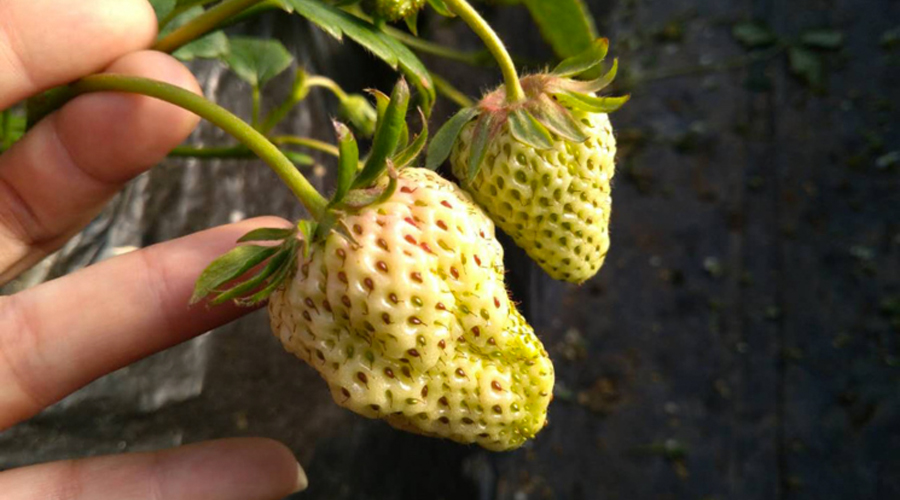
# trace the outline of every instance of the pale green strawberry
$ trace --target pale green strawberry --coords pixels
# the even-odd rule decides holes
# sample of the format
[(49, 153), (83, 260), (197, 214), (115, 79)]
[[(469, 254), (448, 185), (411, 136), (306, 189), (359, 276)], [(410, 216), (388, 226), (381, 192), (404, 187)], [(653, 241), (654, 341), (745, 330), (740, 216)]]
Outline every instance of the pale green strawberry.
[[(495, 237), (494, 224), (466, 193), (429, 170), (408, 167), (426, 145), (427, 127), (409, 145), (405, 118), (409, 97), (409, 87), (401, 80), (390, 97), (376, 93), (380, 114), (371, 151), (361, 171), (357, 143), (346, 126), (336, 123), (340, 155), (337, 189), (317, 223), (301, 222), (296, 230), (268, 229), (254, 231), (240, 241), (280, 241), (280, 245), (241, 245), (213, 263), (198, 281), (194, 301), (211, 295), (213, 304), (233, 299), (251, 306), (268, 298), (273, 332), (288, 349), (316, 369), (328, 383), (336, 403), (368, 417), (384, 419), (394, 426), (412, 432), (480, 445), (493, 451), (519, 447), (544, 427), (554, 381), (553, 365), (539, 340), (508, 297), (504, 282), (503, 250)], [(252, 271), (254, 276), (235, 282)]]
[(463, 191), (452, 183), (425, 169), (406, 169), (400, 172), (396, 192), (386, 201), (372, 205), (343, 220), (355, 243), (336, 232), (312, 246), (293, 280), (270, 298), (269, 307), (273, 330), (286, 348), (318, 370), (328, 383), (336, 403), (371, 418), (383, 418), (396, 427), (498, 450), (516, 448), (535, 435), (545, 424), (554, 379), (552, 364), (538, 339), (511, 302), (504, 285), (503, 250), (494, 235), (494, 225)]
[[(552, 73), (527, 76), (521, 80), (527, 99), (516, 103), (507, 103), (505, 89), (501, 88), (485, 96), (477, 106), (461, 111), (439, 134), (443, 142), (430, 151), (429, 164), (439, 163), (449, 154), (454, 175), (497, 224), (553, 278), (580, 284), (594, 276), (602, 266), (610, 246), (609, 224), (612, 205), (611, 184), (615, 171), (616, 143), (608, 113), (620, 107), (628, 98), (601, 98), (593, 95), (613, 80), (617, 67), (615, 63), (607, 74), (594, 81), (575, 80), (570, 77), (596, 67), (603, 59), (608, 48), (607, 40), (600, 40), (586, 57), (565, 61)], [(452, 136), (452, 151), (446, 144)]]

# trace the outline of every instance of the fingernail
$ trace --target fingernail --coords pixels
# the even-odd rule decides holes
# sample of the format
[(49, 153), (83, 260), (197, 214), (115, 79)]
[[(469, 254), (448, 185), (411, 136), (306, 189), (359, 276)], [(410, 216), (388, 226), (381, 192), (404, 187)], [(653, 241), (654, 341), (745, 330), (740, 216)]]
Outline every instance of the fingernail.
[(308, 486), (308, 478), (302, 466), (298, 462), (298, 469), (297, 484), (295, 492), (300, 492), (306, 490)]

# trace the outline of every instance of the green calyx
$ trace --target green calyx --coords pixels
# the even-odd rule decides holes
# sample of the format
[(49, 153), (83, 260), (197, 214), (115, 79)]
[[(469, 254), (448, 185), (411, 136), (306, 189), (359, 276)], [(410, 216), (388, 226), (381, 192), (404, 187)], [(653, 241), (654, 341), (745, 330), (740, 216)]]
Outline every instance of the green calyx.
[(614, 60), (602, 77), (591, 80), (582, 80), (577, 78), (603, 65), (608, 52), (610, 42), (606, 39), (598, 39), (584, 52), (563, 61), (551, 72), (526, 76), (520, 80), (526, 99), (512, 103), (507, 102), (506, 90), (503, 86), (488, 94), (475, 106), (461, 110), (440, 129), (429, 147), (426, 166), (434, 170), (448, 158), (461, 131), (469, 123), (475, 120), (472, 148), (468, 161), (469, 165), (467, 182), (475, 178), (482, 164), (489, 145), (506, 125), (515, 140), (537, 150), (548, 150), (553, 146), (554, 136), (576, 143), (582, 143), (589, 138), (582, 125), (571, 115), (574, 110), (592, 113), (611, 113), (619, 109), (629, 100), (630, 96), (614, 97), (599, 97), (595, 95), (613, 83), (618, 70), (618, 61)]
[(397, 186), (398, 171), (412, 164), (424, 150), (428, 137), (427, 122), (420, 109), (423, 130), (411, 140), (406, 120), (410, 96), (409, 87), (402, 79), (395, 87), (390, 97), (376, 92), (378, 116), (372, 148), (365, 162), (361, 162), (358, 144), (349, 127), (341, 122), (334, 122), (339, 156), (336, 188), (332, 197), (316, 221), (301, 220), (294, 229), (265, 228), (253, 231), (240, 239), (239, 243), (263, 242), (268, 244), (251, 244), (241, 245), (217, 259), (205, 270), (197, 281), (191, 303), (196, 303), (208, 298), (210, 304), (217, 305), (230, 301), (242, 306), (256, 306), (263, 302), (294, 274), (300, 254), (307, 257), (312, 245), (325, 240), (333, 231), (342, 235), (356, 247), (357, 243), (342, 221), (345, 215), (385, 201), (393, 195)]

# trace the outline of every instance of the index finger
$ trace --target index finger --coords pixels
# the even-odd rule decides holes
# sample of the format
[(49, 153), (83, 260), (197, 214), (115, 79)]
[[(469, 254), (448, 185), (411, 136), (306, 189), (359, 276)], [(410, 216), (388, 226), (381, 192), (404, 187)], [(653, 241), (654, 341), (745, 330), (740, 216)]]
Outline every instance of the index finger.
[(146, 0), (3, 0), (0, 3), (0, 110), (49, 88), (67, 83), (82, 76), (100, 71), (125, 54), (151, 46), (157, 31), (155, 12)]
[(115, 258), (9, 297), (0, 297), (0, 430), (27, 418), (98, 377), (226, 323), (250, 311), (231, 305), (216, 307), (188, 307), (195, 280), (211, 261), (234, 246), (237, 239), (252, 230), (261, 227), (291, 227), (282, 219), (266, 218), (250, 220), (201, 232)]

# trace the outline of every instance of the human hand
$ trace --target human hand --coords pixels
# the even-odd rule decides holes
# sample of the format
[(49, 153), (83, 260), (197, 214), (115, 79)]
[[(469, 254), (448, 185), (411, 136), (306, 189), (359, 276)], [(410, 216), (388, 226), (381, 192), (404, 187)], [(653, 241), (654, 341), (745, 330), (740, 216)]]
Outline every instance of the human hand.
[[(218, 228), (122, 256), (10, 297), (0, 297), (0, 431), (22, 421), (98, 377), (230, 321), (247, 312), (233, 307), (187, 309), (194, 282), (205, 266), (253, 227), (287, 224), (279, 219), (255, 220)], [(10, 280), (56, 249), (94, 217), (124, 183), (159, 161), (195, 128), (198, 118), (173, 106), (144, 97), (105, 93), (80, 96), (40, 123), (0, 158), (0, 284)], [(100, 71), (155, 78), (198, 92), (198, 85), (189, 71), (168, 55), (142, 50), (150, 46), (156, 34), (155, 14), (146, 0), (0, 0), (0, 110), (45, 89)], [(288, 449), (279, 443), (260, 439), (237, 439), (194, 445), (168, 451), (45, 464), (0, 473), (0, 489), (5, 500), (60, 498), (70, 500), (279, 499), (306, 486), (306, 478)]]

